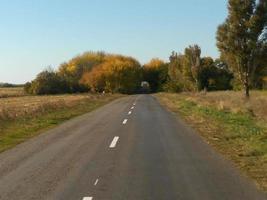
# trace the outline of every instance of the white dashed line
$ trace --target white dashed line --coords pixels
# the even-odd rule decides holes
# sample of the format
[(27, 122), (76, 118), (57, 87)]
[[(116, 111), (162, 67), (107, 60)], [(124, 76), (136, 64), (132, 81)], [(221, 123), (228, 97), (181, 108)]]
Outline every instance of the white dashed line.
[(132, 106), (131, 108), (133, 111), (134, 107), (134, 106)]
[(93, 197), (83, 197), (83, 200), (93, 200)]
[(117, 143), (119, 139), (119, 137), (117, 136), (115, 136), (112, 141), (109, 147), (111, 148), (115, 148)]
[(100, 179), (96, 179), (95, 183), (93, 184), (96, 186), (98, 184), (99, 180)]
[(123, 119), (125, 120), (121, 123), (126, 124), (128, 120), (129, 119)]
[(128, 115), (131, 115), (132, 113), (132, 111), (130, 111), (129, 110)]
[(134, 107), (136, 104), (137, 103), (133, 103)]

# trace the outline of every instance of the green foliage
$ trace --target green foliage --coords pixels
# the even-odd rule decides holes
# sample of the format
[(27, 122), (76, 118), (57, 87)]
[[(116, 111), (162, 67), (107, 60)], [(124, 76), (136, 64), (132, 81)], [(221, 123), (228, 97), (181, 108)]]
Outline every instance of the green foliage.
[(231, 84), (233, 88), (234, 91), (241, 91), (243, 88), (242, 83), (240, 82), (241, 81), (235, 78), (233, 80), (232, 78)]
[(25, 84), (24, 89), (27, 92), (31, 94), (41, 95), (50, 94), (57, 94), (70, 92), (66, 80), (53, 71), (51, 70), (46, 70), (38, 74), (36, 79), (30, 83)]
[(229, 71), (227, 67), (224, 63), (219, 60), (213, 63), (213, 59), (209, 58), (203, 58), (202, 61), (202, 69), (199, 73), (199, 89), (206, 89), (210, 91), (219, 90), (228, 90), (232, 89), (231, 80), (233, 79), (233, 75)]
[(158, 92), (163, 90), (163, 87), (166, 82), (167, 82), (168, 76), (168, 68), (167, 64), (163, 61), (159, 59), (152, 59), (150, 62), (144, 65), (142, 70), (143, 72), (143, 80), (148, 82), (150, 87), (150, 91), (153, 92)]
[(167, 92), (172, 92), (176, 93), (184, 91), (183, 90), (183, 86), (180, 82), (176, 81), (178, 82), (173, 81), (169, 81), (163, 86), (163, 90)]
[(266, 56), (267, 51), (266, 44), (263, 39), (259, 39), (263, 36), (264, 29), (267, 23), (267, 4), (266, 0), (251, 0), (247, 1), (239, 0), (229, 0), (228, 9), (229, 14), (227, 18), (223, 24), (218, 27), (217, 36), (217, 45), (221, 53), (221, 56), (227, 63), (231, 68), (235, 74), (236, 78), (239, 78), (242, 84), (245, 91), (245, 94), (248, 98), (249, 94), (249, 88), (254, 85), (255, 77), (261, 62)]
[(232, 84), (233, 75), (228, 68), (228, 65), (221, 60), (214, 60), (210, 57), (200, 58), (201, 48), (197, 45), (187, 47), (184, 52), (184, 55), (173, 52), (172, 53), (168, 67), (168, 75), (169, 79), (164, 88), (165, 91), (177, 92), (184, 91), (199, 91), (204, 89), (209, 91), (218, 90), (228, 90), (233, 88), (231, 82)]
[(174, 53), (174, 51), (170, 57), (170, 62), (168, 68), (169, 79), (169, 83), (164, 86), (166, 91), (193, 91), (206, 89), (211, 90), (219, 90), (232, 89), (231, 84), (232, 75), (229, 71), (227, 66), (219, 60), (215, 62), (213, 60), (211, 57), (200, 57), (201, 51), (200, 47), (197, 45), (187, 47), (185, 50), (185, 55)]
[[(199, 106), (199, 105), (191, 101), (186, 100), (182, 100), (179, 107), (180, 111), (186, 115), (190, 115), (195, 114), (195, 115), (211, 119), (219, 124), (224, 127), (225, 132), (224, 139), (228, 141), (231, 140), (241, 139), (242, 140), (248, 140), (252, 138), (257, 138), (260, 143), (259, 137), (260, 139), (265, 133), (264, 127), (260, 126), (252, 116), (248, 114), (240, 113), (235, 113), (223, 111), (212, 107)], [(261, 145), (265, 145), (265, 150), (264, 154), (267, 153), (266, 143), (264, 144), (262, 140)]]
[[(264, 88), (264, 84), (266, 84), (267, 70), (267, 56), (264, 57), (263, 56), (261, 60), (259, 60), (259, 63), (255, 71), (252, 82), (252, 86), (251, 87), (258, 89), (262, 89)], [(266, 44), (263, 51), (266, 52), (266, 56), (267, 54), (267, 46)], [(267, 32), (266, 34), (266, 41), (267, 39)]]
[(18, 87), (22, 87), (25, 85), (20, 84), (16, 84), (6, 83), (0, 83), (0, 88), (13, 88)]
[(186, 48), (184, 53), (186, 60), (187, 65), (186, 68), (189, 69), (188, 75), (194, 79), (196, 86), (197, 90), (198, 89), (200, 88), (199, 83), (199, 75), (201, 71), (201, 48), (197, 45), (191, 45), (187, 48)]
[(29, 94), (32, 94), (33, 93), (31, 89), (33, 88), (31, 88), (32, 84), (29, 82), (27, 82), (24, 86), (24, 91)]
[[(174, 88), (174, 91), (180, 91), (178, 90), (185, 91), (192, 91), (196, 90), (195, 83), (193, 79), (190, 66), (187, 57), (184, 55), (173, 52), (169, 59), (170, 61), (168, 66), (168, 70), (169, 80), (170, 84), (166, 84), (165, 88), (169, 88), (168, 90), (172, 91)], [(179, 90), (177, 89), (180, 88)]]

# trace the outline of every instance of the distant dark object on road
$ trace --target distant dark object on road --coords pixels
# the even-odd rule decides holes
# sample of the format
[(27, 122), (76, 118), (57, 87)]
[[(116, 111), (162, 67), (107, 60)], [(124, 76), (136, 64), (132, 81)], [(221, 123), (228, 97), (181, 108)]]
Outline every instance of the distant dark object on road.
[(150, 91), (150, 86), (148, 82), (147, 81), (143, 81), (142, 80), (141, 85), (140, 93), (145, 94), (150, 93), (151, 89)]

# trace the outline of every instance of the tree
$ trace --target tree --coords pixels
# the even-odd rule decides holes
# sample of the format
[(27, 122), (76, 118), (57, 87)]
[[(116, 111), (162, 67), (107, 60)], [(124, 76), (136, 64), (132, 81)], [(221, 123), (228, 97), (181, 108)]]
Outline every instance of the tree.
[(106, 56), (108, 56), (105, 53), (101, 52), (86, 52), (73, 58), (69, 61), (66, 63), (62, 63), (59, 68), (59, 72), (61, 75), (71, 77), (77, 80), (81, 80), (80, 79), (85, 72), (91, 71), (92, 68), (104, 62)]
[(58, 75), (57, 73), (50, 69), (47, 69), (37, 75), (36, 79), (30, 83), (28, 83), (24, 86), (24, 90), (29, 93), (33, 94), (42, 95), (49, 94), (53, 94), (68, 93), (69, 91), (69, 89), (66, 80)]
[(130, 94), (136, 92), (141, 83), (141, 79), (140, 75), (141, 69), (139, 62), (133, 58), (119, 55), (107, 55), (103, 63), (93, 68), (91, 71), (84, 74), (81, 80), (82, 83), (88, 85), (92, 91), (96, 92), (100, 92), (104, 91), (113, 93), (117, 92)]
[(213, 59), (209, 57), (205, 57), (201, 59), (201, 63), (202, 67), (201, 71), (199, 75), (199, 85), (200, 89), (207, 89), (208, 91), (217, 90), (223, 90), (232, 89), (231, 81), (233, 78), (233, 76), (231, 72), (230, 73), (226, 64), (219, 60), (217, 60), (213, 61)]
[(185, 58), (186, 56), (189, 72), (189, 73), (192, 77), (194, 80), (196, 84), (197, 89), (199, 90), (199, 74), (201, 70), (201, 48), (197, 45), (190, 45), (189, 47), (185, 49)]
[(266, 82), (262, 79), (265, 79), (267, 76), (267, 46), (265, 43), (265, 47), (262, 48), (262, 52), (265, 52), (265, 56), (261, 57), (263, 58), (259, 60), (255, 71), (254, 73), (253, 80), (251, 81), (253, 85), (251, 86), (258, 89), (262, 89), (263, 87), (263, 83)]
[(150, 87), (151, 92), (157, 92), (161, 90), (162, 90), (163, 85), (165, 84), (168, 78), (168, 68), (167, 64), (163, 61), (157, 58), (154, 58), (148, 63), (143, 66), (143, 80), (148, 82)]
[(170, 61), (168, 65), (168, 72), (169, 80), (167, 84), (165, 86), (165, 90), (174, 92), (183, 91), (191, 91), (195, 90), (195, 82), (192, 75), (190, 61), (188, 56), (182, 54), (178, 54), (174, 52), (172, 52), (172, 54), (169, 58)]
[(253, 83), (255, 75), (260, 62), (266, 54), (265, 48), (266, 44), (263, 37), (265, 37), (264, 32), (265, 27), (267, 24), (267, 4), (266, 0), (229, 0), (228, 6), (228, 10), (229, 14), (225, 22), (218, 27), (217, 36), (217, 45), (221, 53), (221, 58), (226, 61), (231, 68), (242, 84), (245, 92), (245, 96), (249, 98), (249, 90)]
[(87, 85), (88, 89), (89, 87), (92, 92), (103, 92), (105, 89), (105, 73), (102, 67), (95, 67), (89, 72), (84, 73), (80, 81), (83, 84)]
[(57, 73), (66, 80), (68, 84), (71, 91), (72, 92), (84, 92), (88, 90), (86, 88), (81, 80), (81, 79), (84, 75), (85, 74), (89, 72), (95, 67), (104, 62), (106, 57), (108, 55), (102, 52), (86, 52), (73, 58), (69, 61), (61, 64)]

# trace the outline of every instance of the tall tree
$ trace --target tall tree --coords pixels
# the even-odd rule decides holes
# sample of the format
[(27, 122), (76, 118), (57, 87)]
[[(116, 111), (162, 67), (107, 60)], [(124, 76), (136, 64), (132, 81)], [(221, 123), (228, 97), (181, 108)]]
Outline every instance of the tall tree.
[(168, 72), (168, 76), (169, 80), (165, 86), (164, 85), (165, 90), (174, 92), (183, 91), (190, 91), (195, 89), (192, 76), (191, 70), (189, 65), (188, 64), (188, 60), (185, 55), (176, 53), (177, 52), (172, 52), (171, 56), (169, 57)]
[(225, 22), (218, 27), (217, 36), (217, 45), (221, 53), (222, 60), (223, 58), (231, 68), (242, 84), (245, 92), (245, 96), (249, 98), (249, 90), (254, 81), (254, 77), (260, 62), (266, 56), (265, 47), (266, 44), (263, 39), (264, 35), (264, 29), (267, 24), (267, 0), (229, 0), (228, 6), (228, 10), (229, 14)]
[(199, 74), (201, 70), (201, 48), (197, 45), (190, 45), (189, 47), (185, 49), (185, 55), (187, 59), (189, 67), (192, 77), (194, 80), (196, 84), (197, 89), (199, 89)]

